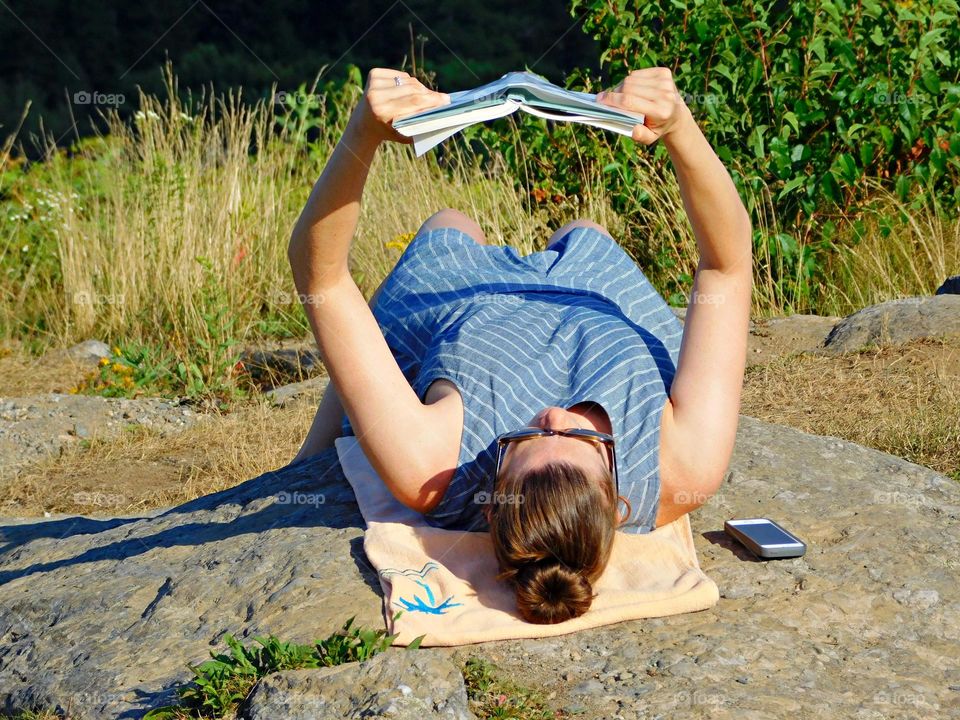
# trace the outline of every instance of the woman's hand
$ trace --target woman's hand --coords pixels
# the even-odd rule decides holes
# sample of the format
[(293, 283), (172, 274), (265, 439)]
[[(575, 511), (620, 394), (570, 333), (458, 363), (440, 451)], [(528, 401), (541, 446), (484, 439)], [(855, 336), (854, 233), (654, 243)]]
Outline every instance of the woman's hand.
[(632, 137), (634, 141), (649, 145), (686, 123), (688, 119), (692, 121), (692, 116), (676, 87), (670, 69), (663, 66), (632, 71), (620, 84), (610, 90), (599, 93), (595, 99), (599, 102), (628, 111), (645, 114), (644, 122), (634, 127)]
[[(408, 116), (431, 108), (449, 104), (450, 99), (449, 95), (428, 89), (419, 80), (405, 72), (384, 68), (374, 68), (369, 72), (363, 97), (351, 117), (351, 121), (356, 123), (359, 130), (365, 137), (381, 142), (386, 140), (408, 144), (412, 142), (412, 138), (405, 137), (395, 130), (391, 124), (394, 119)], [(395, 78), (399, 77), (401, 85), (397, 85)]]

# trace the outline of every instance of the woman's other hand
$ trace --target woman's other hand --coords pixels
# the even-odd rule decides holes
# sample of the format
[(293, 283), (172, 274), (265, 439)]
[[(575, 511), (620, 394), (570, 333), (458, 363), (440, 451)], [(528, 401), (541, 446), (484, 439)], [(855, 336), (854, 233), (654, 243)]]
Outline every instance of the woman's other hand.
[(693, 118), (676, 86), (669, 68), (661, 67), (652, 67), (633, 71), (618, 85), (611, 89), (597, 94), (596, 101), (631, 112), (641, 113), (645, 116), (643, 124), (639, 124), (634, 127), (632, 137), (634, 141), (649, 145)]
[[(405, 137), (396, 131), (391, 124), (394, 119), (405, 117), (431, 108), (449, 104), (450, 98), (448, 94), (431, 90), (422, 84), (419, 80), (405, 72), (386, 68), (374, 68), (369, 72), (364, 93), (351, 118), (365, 136), (380, 142), (387, 140), (408, 144), (412, 142), (412, 138)], [(401, 84), (397, 85), (396, 78), (400, 79)]]

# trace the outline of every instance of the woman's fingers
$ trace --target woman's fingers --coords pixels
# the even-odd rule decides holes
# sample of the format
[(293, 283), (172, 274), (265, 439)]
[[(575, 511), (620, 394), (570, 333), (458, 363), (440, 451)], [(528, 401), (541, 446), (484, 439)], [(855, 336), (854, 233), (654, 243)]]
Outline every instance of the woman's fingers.
[(635, 141), (649, 144), (671, 131), (686, 110), (682, 97), (678, 91), (669, 68), (657, 67), (632, 71), (622, 82), (610, 90), (598, 93), (597, 98), (599, 102), (631, 112), (644, 114), (644, 122), (634, 127), (632, 136)]
[(392, 120), (411, 115), (421, 111), (450, 103), (449, 95), (431, 90), (418, 79), (403, 71), (386, 68), (374, 68), (368, 74), (364, 97), (360, 110), (368, 120), (364, 125), (373, 128), (375, 133), (382, 138), (399, 142), (409, 143), (410, 139), (399, 134), (392, 126)]
[(378, 107), (379, 114), (391, 121), (395, 119), (414, 114), (423, 110), (447, 104), (449, 100), (443, 93), (427, 92), (403, 96), (388, 100)]
[(645, 115), (657, 112), (659, 107), (656, 99), (647, 97), (640, 95), (636, 95), (620, 92), (604, 92), (597, 98), (600, 102), (632, 112), (641, 113)]
[(386, 68), (372, 68), (368, 74), (368, 80), (373, 81), (388, 80), (392, 83), (395, 83), (394, 78), (398, 76), (405, 82), (412, 77), (406, 72), (401, 70), (397, 70)]

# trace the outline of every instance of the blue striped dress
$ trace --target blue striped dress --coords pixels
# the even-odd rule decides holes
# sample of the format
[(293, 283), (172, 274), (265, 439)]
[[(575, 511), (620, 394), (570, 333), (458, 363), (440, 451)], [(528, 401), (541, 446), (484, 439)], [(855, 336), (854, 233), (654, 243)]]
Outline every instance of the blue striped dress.
[[(600, 403), (611, 420), (622, 495), (631, 502), (632, 515), (620, 530), (640, 534), (654, 529), (659, 503), (659, 432), (662, 412), (676, 368), (683, 326), (632, 260), (609, 235), (592, 228), (575, 227), (548, 250), (522, 256), (511, 246), (482, 246), (456, 228), (437, 228), (416, 234), (382, 288), (374, 313), (386, 340), (403, 373), (422, 401), (432, 381), (443, 378), (455, 383), (463, 399), (464, 421), (458, 467), (440, 503), (424, 517), (428, 524), (449, 529), (489, 530), (477, 493), (492, 492), (498, 434), (525, 426), (535, 413), (548, 406), (570, 407), (585, 400)], [(348, 420), (344, 419), (344, 434), (353, 434)]]

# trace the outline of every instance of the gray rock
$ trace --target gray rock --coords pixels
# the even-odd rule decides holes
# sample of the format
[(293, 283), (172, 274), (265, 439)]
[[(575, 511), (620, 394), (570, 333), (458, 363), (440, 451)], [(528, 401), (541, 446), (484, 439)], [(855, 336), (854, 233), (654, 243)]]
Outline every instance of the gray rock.
[(913, 297), (888, 301), (867, 307), (844, 318), (830, 332), (824, 342), (823, 352), (838, 353), (855, 351), (869, 344), (885, 345), (903, 343), (920, 337), (946, 337), (960, 334), (960, 296), (948, 294)]
[(266, 397), (277, 406), (283, 407), (296, 400), (307, 397), (318, 397), (322, 395), (327, 386), (329, 378), (325, 376), (317, 376), (304, 381), (279, 386), (265, 393)]
[(240, 355), (240, 360), (254, 380), (275, 386), (287, 382), (302, 381), (319, 372), (322, 368), (322, 360), (318, 349), (314, 340), (299, 340), (279, 343), (277, 347), (250, 347), (243, 350)]
[(950, 294), (960, 294), (960, 275), (953, 275), (955, 276), (948, 277), (940, 287), (935, 291), (935, 295)]
[(94, 339), (90, 339), (77, 344), (67, 349), (63, 355), (77, 362), (90, 362), (94, 363), (98, 362), (101, 357), (112, 357), (111, 348), (106, 343)]
[(244, 720), (314, 720), (319, 718), (389, 718), (396, 720), (421, 720), (427, 718), (446, 718), (464, 720), (475, 718), (468, 708), (468, 699), (463, 679), (457, 667), (441, 653), (431, 650), (414, 651), (392, 649), (362, 663), (351, 663), (331, 668), (287, 671), (272, 675), (260, 681), (238, 715)]
[[(960, 565), (960, 486), (930, 470), (861, 446), (741, 417), (734, 456), (719, 494), (691, 516), (700, 564), (725, 593), (716, 607), (703, 612), (617, 624), (543, 640), (493, 642), (453, 649), (453, 663), (478, 655), (496, 663), (507, 678), (550, 695), (552, 708), (582, 706), (584, 718), (636, 717), (721, 718), (802, 716), (814, 702), (819, 719), (949, 717), (958, 710), (956, 649), (960, 640)], [(273, 634), (285, 640), (307, 643), (328, 635), (354, 614), (359, 625), (384, 627), (378, 578), (362, 552), (362, 523), (350, 487), (323, 474), (308, 460), (148, 518), (104, 520), (76, 517), (0, 524), (0, 713), (41, 705), (69, 710), (76, 720), (140, 717), (145, 709), (172, 702), (176, 685), (191, 679), (185, 664), (204, 661), (229, 631), (248, 643), (254, 635)], [(722, 533), (725, 518), (763, 516), (777, 520), (809, 544), (805, 558), (761, 562)], [(352, 668), (373, 698), (392, 697), (399, 713), (403, 683), (419, 698), (417, 687), (384, 671), (383, 680)], [(605, 691), (576, 697), (573, 688), (604, 672), (622, 673)], [(450, 670), (423, 665), (423, 688), (453, 682)], [(275, 698), (296, 696), (291, 680), (264, 681)], [(301, 503), (279, 502), (283, 493), (308, 499)], [(367, 709), (387, 714), (389, 707), (373, 703)], [(423, 651), (396, 650), (404, 660)], [(308, 502), (321, 493), (324, 503)]]
[(750, 328), (746, 365), (750, 366), (767, 363), (793, 353), (814, 351), (821, 346), (828, 334), (840, 318), (833, 316), (821, 316), (805, 314), (796, 314), (788, 316), (758, 319)]
[(600, 694), (606, 691), (602, 683), (597, 679), (592, 678), (579, 683), (575, 686), (572, 691), (573, 694), (579, 696)]

